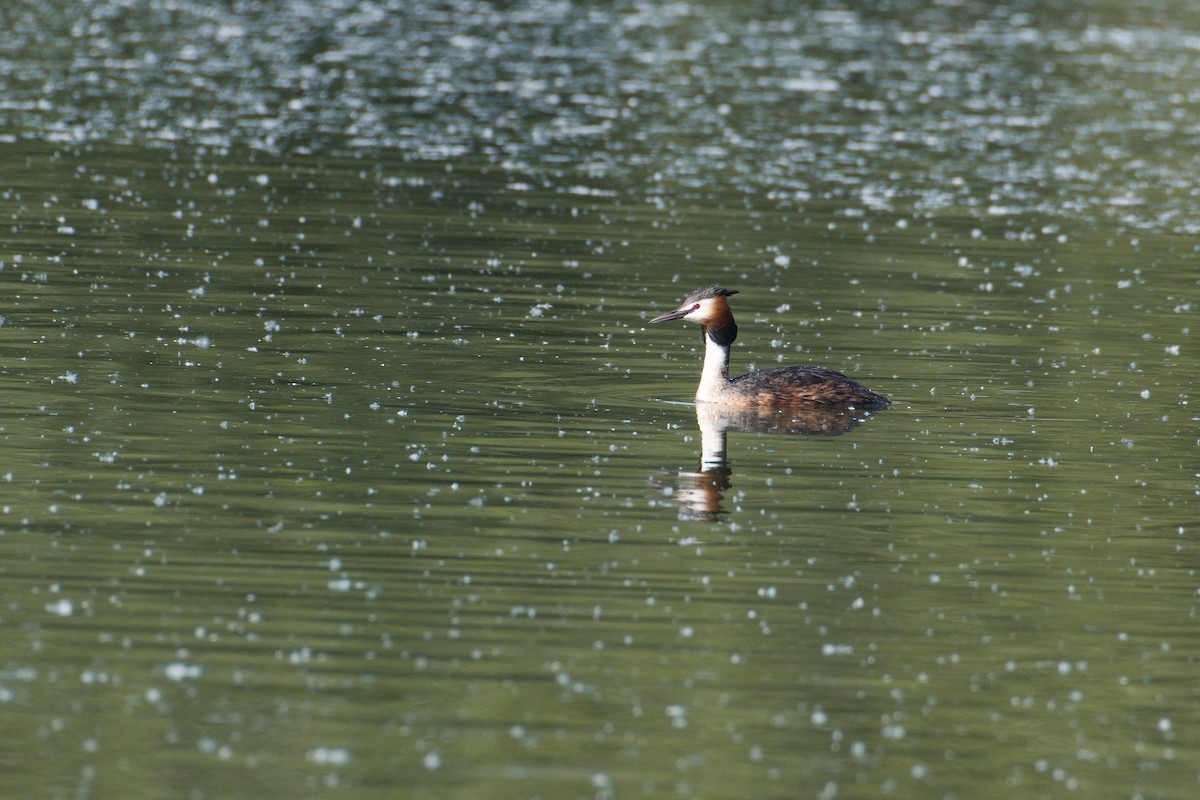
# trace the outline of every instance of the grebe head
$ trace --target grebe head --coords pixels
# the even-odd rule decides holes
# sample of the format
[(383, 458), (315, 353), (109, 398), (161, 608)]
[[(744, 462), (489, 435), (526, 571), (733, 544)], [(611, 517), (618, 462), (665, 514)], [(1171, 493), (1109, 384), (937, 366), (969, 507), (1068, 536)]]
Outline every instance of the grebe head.
[(714, 285), (697, 289), (691, 292), (675, 310), (651, 319), (650, 324), (680, 319), (696, 322), (706, 329), (710, 327), (723, 327), (733, 324), (733, 317), (726, 298), (737, 293), (737, 290), (729, 290)]

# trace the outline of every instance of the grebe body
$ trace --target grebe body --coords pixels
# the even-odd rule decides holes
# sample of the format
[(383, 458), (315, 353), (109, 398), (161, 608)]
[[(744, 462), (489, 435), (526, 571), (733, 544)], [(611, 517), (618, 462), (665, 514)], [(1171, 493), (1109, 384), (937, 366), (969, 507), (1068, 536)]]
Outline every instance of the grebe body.
[(883, 408), (891, 403), (887, 398), (866, 388), (841, 373), (818, 366), (789, 366), (760, 370), (732, 379), (728, 378), (730, 349), (737, 335), (737, 327), (727, 299), (738, 291), (709, 285), (692, 291), (675, 310), (651, 319), (651, 324), (682, 319), (700, 324), (705, 345), (705, 356), (701, 379), (695, 398), (698, 403), (714, 403), (732, 406), (792, 405), (799, 404), (851, 405), (859, 407)]

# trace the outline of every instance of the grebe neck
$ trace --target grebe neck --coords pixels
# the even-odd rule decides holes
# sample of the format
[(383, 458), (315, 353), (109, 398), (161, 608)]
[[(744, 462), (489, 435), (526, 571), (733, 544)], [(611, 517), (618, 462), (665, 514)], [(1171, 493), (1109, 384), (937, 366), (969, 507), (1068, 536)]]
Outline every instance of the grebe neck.
[(722, 327), (708, 326), (703, 327), (703, 336), (705, 343), (705, 354), (701, 379), (696, 396), (696, 402), (717, 402), (729, 392), (730, 381), (729, 374), (730, 348), (736, 337), (737, 329), (731, 318)]

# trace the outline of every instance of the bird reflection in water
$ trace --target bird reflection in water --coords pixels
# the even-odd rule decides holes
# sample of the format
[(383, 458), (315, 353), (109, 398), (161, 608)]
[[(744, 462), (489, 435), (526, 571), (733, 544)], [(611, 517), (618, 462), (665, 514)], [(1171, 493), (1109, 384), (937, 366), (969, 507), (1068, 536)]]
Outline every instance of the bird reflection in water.
[(732, 470), (726, 461), (728, 431), (781, 435), (812, 436), (837, 436), (849, 431), (880, 410), (846, 405), (803, 405), (786, 407), (754, 406), (735, 408), (699, 402), (696, 406), (697, 420), (701, 435), (702, 450), (699, 472), (680, 472), (675, 476), (659, 476), (652, 480), (655, 486), (678, 503), (679, 519), (687, 521), (716, 521), (725, 511), (722, 502), (731, 485)]

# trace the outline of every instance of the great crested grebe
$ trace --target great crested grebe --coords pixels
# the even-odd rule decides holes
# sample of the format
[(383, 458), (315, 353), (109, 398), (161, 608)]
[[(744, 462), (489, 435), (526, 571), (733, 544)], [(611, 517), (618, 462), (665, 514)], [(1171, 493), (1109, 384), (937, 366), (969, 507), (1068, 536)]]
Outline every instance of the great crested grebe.
[(748, 406), (806, 404), (840, 404), (882, 409), (891, 403), (887, 398), (862, 386), (839, 372), (816, 366), (789, 366), (759, 370), (734, 379), (728, 378), (730, 348), (737, 336), (737, 326), (726, 298), (738, 292), (713, 285), (697, 289), (689, 294), (677, 309), (651, 319), (650, 324), (680, 319), (700, 324), (706, 348), (702, 374), (695, 398), (698, 403), (714, 403), (732, 406)]

